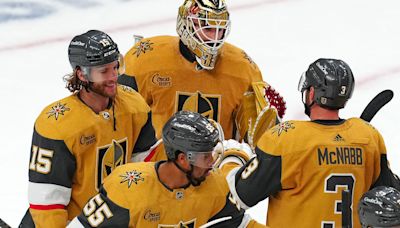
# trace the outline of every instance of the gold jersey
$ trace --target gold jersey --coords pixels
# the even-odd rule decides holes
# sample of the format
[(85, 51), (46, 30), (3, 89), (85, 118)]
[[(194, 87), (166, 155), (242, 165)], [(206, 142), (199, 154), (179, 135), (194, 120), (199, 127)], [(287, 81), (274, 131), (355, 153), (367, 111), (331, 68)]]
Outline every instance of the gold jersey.
[[(126, 74), (134, 78), (134, 83), (151, 108), (157, 137), (161, 136), (162, 127), (175, 112), (182, 110), (188, 110), (198, 112), (207, 117), (216, 120), (221, 124), (227, 139), (234, 137), (234, 114), (240, 103), (244, 93), (254, 81), (262, 81), (262, 76), (257, 66), (244, 51), (226, 42), (221, 49), (214, 70), (202, 70), (196, 68), (197, 63), (189, 60), (185, 56), (190, 54), (185, 46), (181, 44), (178, 37), (170, 36), (158, 36), (143, 39), (130, 49), (125, 56)], [(154, 159), (159, 160), (166, 157)]]
[[(200, 186), (190, 186), (186, 188), (176, 189), (171, 190), (160, 182), (156, 171), (161, 163), (145, 162), (141, 163), (130, 163), (117, 168), (104, 182), (103, 187), (98, 195), (94, 196), (83, 209), (81, 214), (71, 222), (70, 227), (123, 227), (170, 228), (179, 228), (183, 227), (194, 228), (201, 226), (211, 220), (232, 215), (232, 218), (223, 223), (218, 227), (238, 227), (242, 222), (244, 211), (239, 208), (229, 200), (229, 190), (225, 178), (218, 170), (211, 173)], [(265, 227), (253, 221), (248, 223), (248, 227)]]
[(89, 198), (97, 193), (104, 179), (118, 166), (130, 161), (132, 153), (147, 151), (156, 141), (154, 128), (152, 126), (150, 109), (141, 96), (130, 88), (123, 86), (118, 86), (117, 95), (109, 108), (97, 114), (80, 100), (77, 93), (55, 102), (44, 109), (37, 119), (35, 124), (31, 150), (31, 155), (29, 169), (29, 193), (30, 211), (37, 227), (65, 227), (67, 221), (77, 216)]
[(256, 147), (257, 158), (253, 160), (237, 174), (236, 188), (238, 196), (246, 206), (251, 206), (269, 196), (267, 223), (270, 227), (341, 227), (341, 192), (346, 189), (350, 191), (352, 208), (351, 212), (353, 227), (360, 227), (357, 211), (358, 202), (363, 193), (376, 185), (392, 185), (393, 175), (388, 167), (384, 142), (379, 132), (368, 123), (358, 118), (352, 118), (347, 120), (337, 121), (289, 121), (281, 123), (267, 131), (260, 139)]

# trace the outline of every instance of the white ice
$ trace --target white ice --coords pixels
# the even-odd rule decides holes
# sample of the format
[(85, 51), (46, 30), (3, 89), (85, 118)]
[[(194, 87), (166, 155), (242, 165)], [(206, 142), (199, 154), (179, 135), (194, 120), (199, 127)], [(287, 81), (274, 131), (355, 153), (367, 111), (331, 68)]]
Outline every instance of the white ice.
[[(400, 15), (400, 0), (253, 0), (239, 1), (227, 0), (231, 10), (232, 30), (228, 41), (245, 50), (261, 68), (265, 80), (274, 86), (286, 98), (288, 109), (285, 119), (305, 119), (299, 93), (296, 89), (298, 80), (302, 72), (306, 70), (309, 64), (320, 57), (340, 58), (346, 61), (351, 67), (356, 78), (356, 88), (352, 98), (341, 115), (345, 118), (360, 115), (364, 107), (375, 94), (384, 89), (392, 89), (395, 93), (394, 99), (376, 115), (372, 123), (381, 133), (385, 139), (389, 158), (394, 171), (400, 174), (400, 157), (396, 142), (400, 142), (397, 118), (400, 105)], [(2, 21), (0, 16), (0, 72), (2, 85), (0, 91), (1, 105), (3, 109), (0, 113), (0, 129), (1, 134), (0, 169), (1, 190), (0, 199), (0, 217), (13, 227), (17, 226), (28, 206), (27, 196), (28, 168), (31, 140), (34, 121), (44, 106), (69, 94), (65, 88), (61, 77), (70, 71), (67, 55), (67, 47), (71, 38), (90, 29), (99, 29), (108, 32), (119, 45), (124, 54), (133, 44), (133, 35), (138, 34), (146, 36), (163, 35), (175, 35), (175, 20), (178, 7), (182, 1), (170, 0), (116, 0), (112, 1), (98, 0), (19, 0), (1, 0), (0, 5), (0, 14), (27, 15), (39, 5), (47, 15), (34, 19)], [(250, 210), (250, 214), (260, 222), (265, 222), (266, 201)], [(32, 3), (28, 9), (11, 8), (4, 3)]]

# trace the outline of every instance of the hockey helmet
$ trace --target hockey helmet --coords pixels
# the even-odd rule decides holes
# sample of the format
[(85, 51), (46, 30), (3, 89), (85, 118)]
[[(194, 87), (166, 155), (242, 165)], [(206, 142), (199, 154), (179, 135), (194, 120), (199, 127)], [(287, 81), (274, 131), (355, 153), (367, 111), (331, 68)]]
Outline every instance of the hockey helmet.
[[(215, 65), (219, 51), (227, 37), (230, 31), (230, 25), (229, 14), (224, 0), (185, 0), (183, 4), (179, 9), (177, 21), (177, 32), (181, 40), (195, 55), (197, 63), (203, 68), (209, 70), (213, 69)], [(214, 30), (214, 33), (206, 33), (210, 30)]]
[(304, 98), (304, 93), (311, 87), (313, 87), (315, 91), (314, 102), (322, 107), (335, 110), (343, 108), (351, 97), (354, 89), (354, 76), (349, 66), (344, 61), (335, 59), (326, 59), (320, 58), (310, 65), (307, 71), (303, 73), (299, 81), (298, 90), (302, 93)]
[(379, 186), (365, 193), (361, 198), (358, 205), (358, 211), (360, 222), (363, 227), (392, 227), (400, 224), (400, 192), (394, 188), (391, 187)]
[(118, 73), (121, 74), (124, 72), (124, 67), (123, 58), (119, 51), (116, 43), (112, 40), (110, 36), (105, 33), (101, 31), (95, 30), (91, 30), (83, 34), (75, 36), (71, 41), (68, 48), (68, 55), (70, 63), (73, 69), (76, 69), (78, 66), (82, 68), (88, 69), (91, 67), (98, 67), (117, 61), (119, 62)]
[(217, 146), (219, 143), (219, 135), (218, 131), (210, 121), (199, 113), (187, 111), (180, 111), (170, 118), (164, 126), (162, 132), (162, 137), (167, 156), (169, 160), (175, 160), (178, 154), (181, 152), (185, 153), (190, 163), (196, 166), (203, 167), (208, 167), (210, 164), (203, 164), (205, 156), (210, 155), (214, 162), (222, 152), (216, 150), (222, 147)]

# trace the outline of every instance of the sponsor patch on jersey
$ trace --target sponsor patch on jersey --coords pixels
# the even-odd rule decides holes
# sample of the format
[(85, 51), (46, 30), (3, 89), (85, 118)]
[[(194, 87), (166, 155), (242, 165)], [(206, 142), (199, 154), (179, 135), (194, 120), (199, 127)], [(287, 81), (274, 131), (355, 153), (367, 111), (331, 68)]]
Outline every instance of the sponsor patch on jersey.
[(176, 103), (175, 111), (177, 112), (183, 110), (188, 111), (197, 112), (207, 118), (210, 118), (218, 122), (220, 122), (221, 95), (204, 94), (199, 91), (194, 93), (184, 92), (177, 91), (176, 96), (176, 100), (175, 105)]
[(89, 136), (82, 135), (80, 138), (80, 144), (83, 145), (89, 145), (96, 142), (96, 137), (93, 133), (92, 135), (87, 135)]
[(152, 83), (157, 86), (162, 87), (171, 87), (172, 85), (172, 78), (168, 76), (163, 76), (157, 73), (152, 76)]
[(144, 178), (142, 177), (141, 176), (142, 173), (135, 170), (131, 171), (129, 171), (122, 175), (119, 176), (122, 177), (121, 183), (127, 182), (128, 186), (129, 189), (133, 182), (134, 183), (137, 185), (139, 181), (144, 181)]
[(144, 55), (147, 51), (151, 51), (154, 49), (150, 46), (154, 44), (152, 43), (148, 40), (146, 41), (142, 41), (135, 47), (136, 49), (134, 53), (132, 54), (136, 54), (136, 57), (138, 57), (142, 54), (140, 53), (144, 53)]
[(188, 222), (181, 221), (177, 224), (170, 225), (166, 224), (160, 224), (159, 223), (158, 228), (192, 228), (196, 227), (196, 219), (192, 219), (194, 220), (186, 221)]
[(160, 212), (155, 212), (149, 209), (145, 211), (143, 218), (148, 221), (152, 222), (156, 222), (160, 220)]
[(59, 116), (64, 114), (66, 111), (70, 111), (70, 108), (67, 107), (66, 104), (67, 103), (63, 104), (62, 105), (59, 101), (55, 106), (51, 107), (51, 110), (45, 114), (48, 114), (48, 118), (54, 116), (55, 119), (58, 120)]
[(272, 134), (277, 133), (279, 137), (283, 132), (287, 132), (291, 129), (294, 129), (295, 128), (293, 123), (289, 122), (284, 122), (282, 123), (281, 123), (276, 126), (272, 129)]

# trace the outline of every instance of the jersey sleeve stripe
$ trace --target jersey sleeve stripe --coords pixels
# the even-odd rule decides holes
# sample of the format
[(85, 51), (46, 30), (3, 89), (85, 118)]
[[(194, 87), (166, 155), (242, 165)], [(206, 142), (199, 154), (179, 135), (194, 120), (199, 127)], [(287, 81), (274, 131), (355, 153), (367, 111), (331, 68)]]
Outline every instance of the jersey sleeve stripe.
[(62, 186), (53, 184), (39, 183), (29, 182), (28, 189), (28, 195), (29, 203), (35, 205), (55, 205), (59, 204), (64, 205), (68, 205), (70, 200), (71, 194), (71, 188), (69, 188)]
[(250, 206), (246, 205), (239, 196), (236, 190), (236, 181), (235, 177), (240, 168), (241, 167), (236, 167), (230, 171), (226, 177), (227, 182), (229, 187), (230, 192), (234, 198), (240, 206), (242, 208), (246, 210), (250, 208)]
[(61, 204), (45, 205), (38, 205), (30, 204), (30, 208), (32, 209), (41, 210), (46, 210), (61, 209), (65, 209), (66, 207), (66, 206)]

